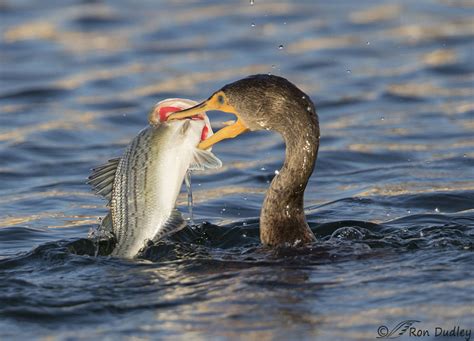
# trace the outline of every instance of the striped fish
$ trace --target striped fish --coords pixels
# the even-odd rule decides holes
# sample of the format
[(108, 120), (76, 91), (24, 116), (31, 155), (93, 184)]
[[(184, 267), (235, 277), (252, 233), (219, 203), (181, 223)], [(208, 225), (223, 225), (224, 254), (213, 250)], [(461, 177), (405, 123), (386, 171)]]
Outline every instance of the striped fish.
[(180, 212), (176, 209), (175, 204), (187, 170), (201, 170), (221, 167), (221, 161), (209, 151), (197, 149), (198, 143), (213, 134), (207, 115), (202, 114), (192, 119), (164, 122), (170, 113), (194, 106), (196, 102), (183, 99), (168, 99), (158, 103), (150, 113), (149, 118), (150, 125), (141, 131), (129, 144), (122, 157), (110, 160), (105, 164), (94, 169), (88, 181), (96, 192), (109, 200), (110, 211), (103, 220), (100, 228), (104, 231), (112, 232), (117, 242), (112, 255), (131, 259), (138, 254), (147, 241), (156, 241), (182, 228), (186, 225)]

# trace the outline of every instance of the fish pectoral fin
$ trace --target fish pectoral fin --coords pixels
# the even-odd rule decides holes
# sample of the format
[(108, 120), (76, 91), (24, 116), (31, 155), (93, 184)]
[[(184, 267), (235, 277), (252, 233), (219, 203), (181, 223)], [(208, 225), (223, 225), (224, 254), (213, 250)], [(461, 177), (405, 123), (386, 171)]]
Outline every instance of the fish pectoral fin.
[(156, 242), (166, 236), (176, 232), (180, 230), (186, 226), (186, 222), (183, 218), (181, 212), (174, 208), (171, 212), (170, 216), (169, 217), (160, 230), (155, 236), (153, 239), (153, 242)]
[(87, 183), (91, 185), (96, 194), (98, 194), (111, 201), (111, 194), (117, 168), (121, 158), (116, 158), (110, 160), (106, 163), (93, 169), (91, 174), (88, 179)]
[(195, 148), (192, 161), (190, 165), (189, 170), (200, 170), (213, 169), (222, 167), (222, 161), (216, 157), (212, 152)]

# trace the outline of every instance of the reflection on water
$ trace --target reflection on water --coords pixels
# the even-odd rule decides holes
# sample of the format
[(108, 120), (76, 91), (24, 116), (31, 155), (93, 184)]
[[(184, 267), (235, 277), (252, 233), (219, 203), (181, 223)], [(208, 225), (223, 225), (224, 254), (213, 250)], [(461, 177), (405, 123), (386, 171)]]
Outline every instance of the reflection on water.
[[(405, 319), (421, 320), (419, 328), (472, 327), (474, 199), (474, 109), (473, 72), (474, 14), (471, 2), (462, 0), (322, 2), (304, 1), (181, 2), (129, 1), (0, 1), (0, 266), (0, 339), (50, 338), (55, 339), (185, 338), (314, 339), (375, 339), (379, 325), (391, 326)], [(289, 78), (315, 100), (321, 122), (322, 138), (318, 162), (305, 195), (308, 220), (319, 241), (307, 248), (268, 250), (259, 245), (258, 217), (265, 189), (284, 160), (284, 144), (278, 135), (268, 132), (251, 133), (217, 145), (214, 151), (224, 162), (223, 168), (193, 175), (194, 226), (147, 250), (142, 259), (134, 262), (94, 255), (96, 245), (83, 239), (105, 213), (104, 202), (92, 194), (85, 181), (92, 167), (120, 154), (133, 136), (146, 124), (146, 112), (160, 99), (171, 97), (203, 99), (228, 82), (256, 73), (273, 73)], [(211, 112), (215, 129), (230, 116)], [(187, 198), (184, 190), (177, 202), (186, 212)]]

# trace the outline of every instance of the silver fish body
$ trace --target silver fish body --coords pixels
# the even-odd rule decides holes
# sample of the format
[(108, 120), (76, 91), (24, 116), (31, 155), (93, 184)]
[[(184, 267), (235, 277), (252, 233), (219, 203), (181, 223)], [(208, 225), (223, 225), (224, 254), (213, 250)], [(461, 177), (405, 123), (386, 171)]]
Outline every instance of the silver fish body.
[[(97, 191), (103, 190), (101, 194), (110, 199), (110, 214), (103, 221), (104, 228), (110, 227), (116, 239), (117, 243), (112, 255), (128, 258), (134, 257), (144, 245), (146, 240), (157, 240), (184, 227), (185, 223), (175, 205), (183, 180), (188, 169), (197, 169), (216, 168), (221, 166), (220, 161), (210, 152), (200, 150), (196, 148), (201, 139), (201, 133), (206, 123), (202, 120), (183, 120), (162, 123), (156, 126), (149, 126), (141, 131), (132, 141), (121, 158), (108, 161), (112, 170), (107, 169), (107, 164), (95, 171), (90, 182)], [(114, 181), (102, 173), (112, 172), (115, 165)], [(100, 178), (109, 179), (109, 184)]]

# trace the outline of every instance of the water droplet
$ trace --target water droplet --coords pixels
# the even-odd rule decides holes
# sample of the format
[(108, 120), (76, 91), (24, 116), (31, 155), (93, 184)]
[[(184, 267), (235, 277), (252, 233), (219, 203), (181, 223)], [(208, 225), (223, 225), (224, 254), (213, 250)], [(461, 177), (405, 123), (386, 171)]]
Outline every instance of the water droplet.
[(407, 213), (410, 214), (411, 212), (411, 210), (407, 210)]
[(349, 69), (347, 69), (346, 72), (347, 74), (351, 74), (351, 70)]
[(256, 26), (255, 23), (251, 23), (251, 27), (255, 27)]
[(279, 45), (278, 48), (280, 50), (281, 50), (285, 47), (283, 45)]
[(243, 235), (242, 233), (242, 237), (244, 237), (244, 238), (248, 236), (244, 233)]
[(436, 207), (434, 211), (437, 213), (441, 212), (440, 211), (439, 208)]
[(262, 168), (259, 170), (264, 171), (266, 170), (265, 167), (260, 167)]
[(389, 217), (390, 215), (390, 213), (387, 213), (386, 216)]
[(275, 175), (279, 175), (281, 173), (277, 170), (274, 171)]
[(254, 0), (249, 0), (250, 5), (254, 5)]
[(185, 183), (187, 191), (187, 197), (188, 211), (189, 217), (188, 219), (191, 225), (194, 225), (193, 216), (193, 199), (191, 181), (191, 171), (187, 171), (186, 174), (185, 179)]
[(247, 226), (247, 223), (245, 222), (243, 222), (243, 226)]
[(384, 117), (382, 115), (381, 120), (382, 121), (384, 121)]

